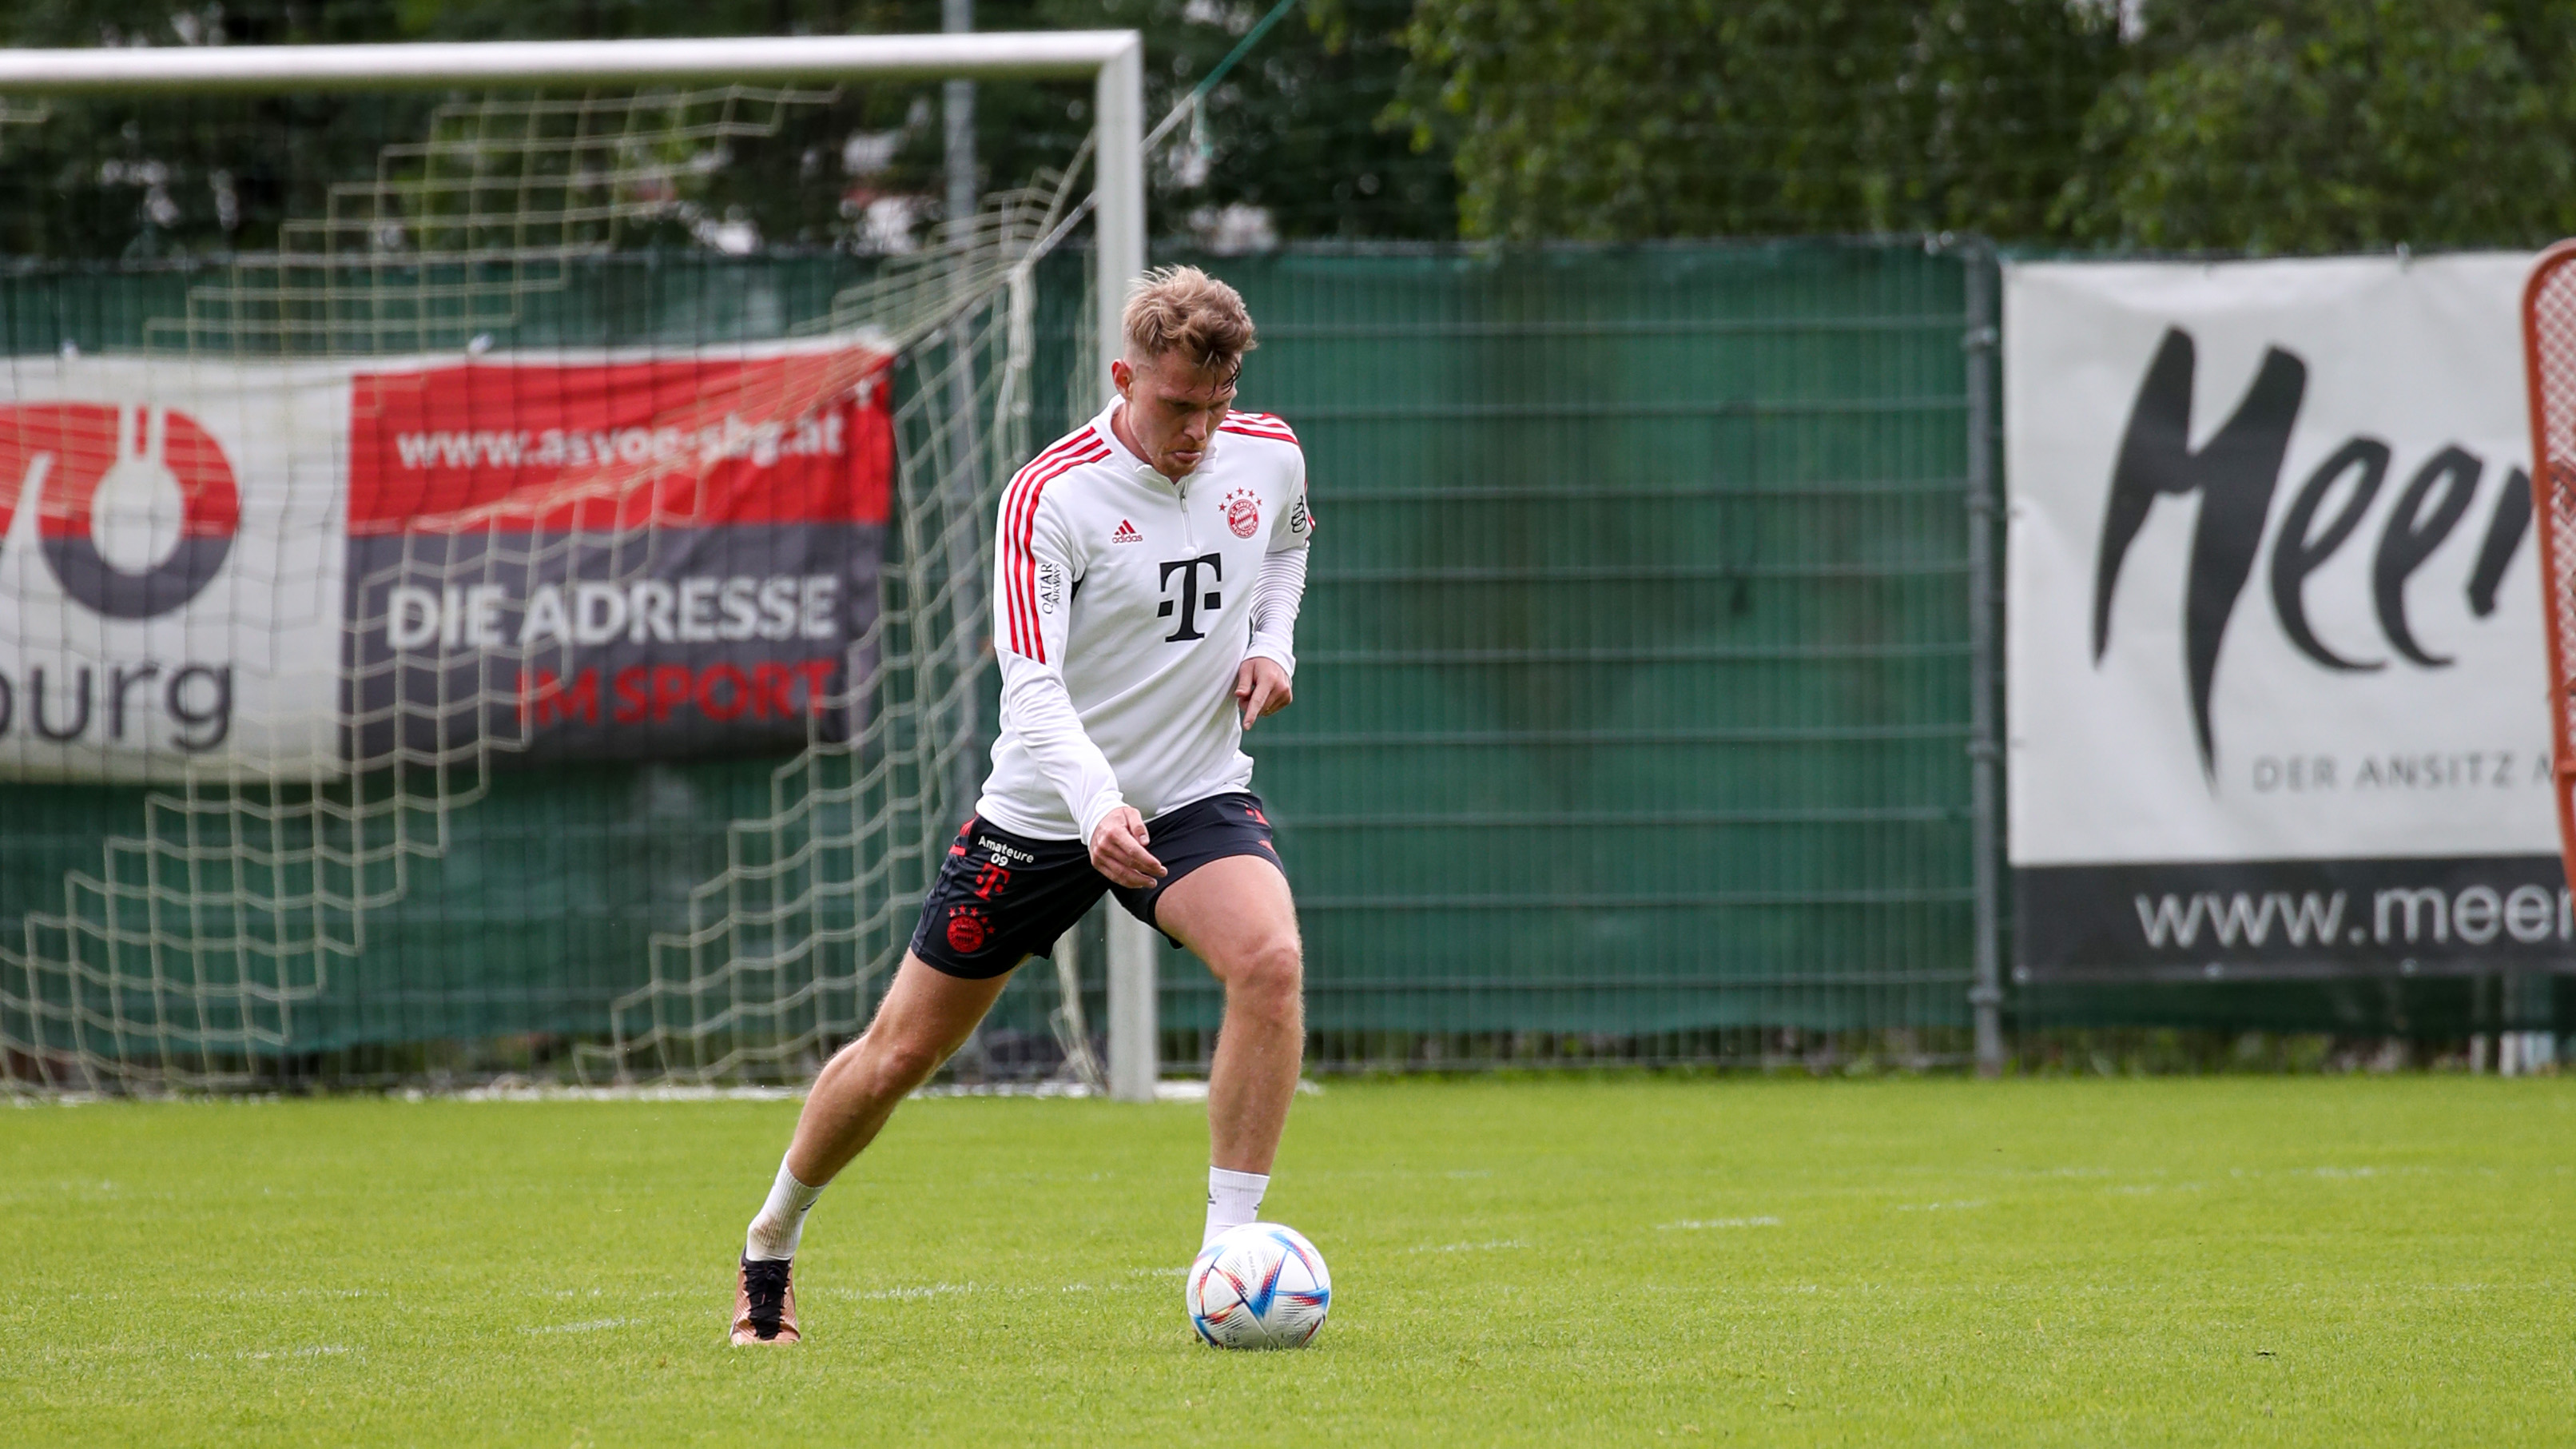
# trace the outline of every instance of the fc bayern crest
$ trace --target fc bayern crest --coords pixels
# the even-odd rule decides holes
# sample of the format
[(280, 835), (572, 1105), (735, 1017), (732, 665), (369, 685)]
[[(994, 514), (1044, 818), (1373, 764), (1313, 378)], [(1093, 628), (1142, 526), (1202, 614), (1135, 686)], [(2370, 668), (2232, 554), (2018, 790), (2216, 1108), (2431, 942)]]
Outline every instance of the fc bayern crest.
[(951, 948), (963, 954), (973, 954), (984, 946), (988, 936), (988, 926), (981, 913), (972, 907), (961, 907), (953, 910), (946, 926), (946, 937)]
[(1242, 490), (1228, 496), (1225, 507), (1226, 520), (1233, 533), (1240, 538), (1250, 538), (1259, 526), (1259, 507), (1257, 497), (1251, 490)]

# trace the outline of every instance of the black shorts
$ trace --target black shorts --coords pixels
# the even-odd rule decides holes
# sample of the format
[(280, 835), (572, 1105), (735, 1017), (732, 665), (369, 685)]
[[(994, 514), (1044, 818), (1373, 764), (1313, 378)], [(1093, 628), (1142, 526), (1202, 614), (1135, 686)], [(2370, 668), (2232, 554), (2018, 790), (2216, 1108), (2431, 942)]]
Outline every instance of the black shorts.
[(1030, 839), (1004, 831), (976, 816), (963, 826), (926, 898), (910, 950), (945, 975), (987, 980), (1009, 971), (1028, 955), (1050, 955), (1055, 941), (1084, 916), (1105, 891), (1137, 918), (1160, 929), (1153, 912), (1160, 893), (1201, 865), (1232, 856), (1254, 855), (1281, 866), (1261, 801), (1249, 792), (1228, 792), (1180, 806), (1148, 821), (1149, 849), (1168, 873), (1148, 888), (1116, 886), (1091, 864), (1085, 842)]

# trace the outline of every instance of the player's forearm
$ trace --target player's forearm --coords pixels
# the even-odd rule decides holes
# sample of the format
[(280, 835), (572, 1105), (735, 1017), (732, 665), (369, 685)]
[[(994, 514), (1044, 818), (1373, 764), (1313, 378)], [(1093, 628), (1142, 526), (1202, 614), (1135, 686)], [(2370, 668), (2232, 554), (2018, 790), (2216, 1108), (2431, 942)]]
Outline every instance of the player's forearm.
[(1078, 824), (1082, 840), (1090, 841), (1103, 817), (1126, 803), (1105, 755), (1083, 729), (1059, 673), (1008, 654), (1003, 655), (1003, 714), (1006, 728), (1024, 745), (1042, 777), (1057, 792)]
[(1294, 631), (1307, 575), (1309, 547), (1303, 545), (1267, 553), (1252, 593), (1251, 639), (1245, 657), (1270, 659), (1293, 677), (1295, 668)]

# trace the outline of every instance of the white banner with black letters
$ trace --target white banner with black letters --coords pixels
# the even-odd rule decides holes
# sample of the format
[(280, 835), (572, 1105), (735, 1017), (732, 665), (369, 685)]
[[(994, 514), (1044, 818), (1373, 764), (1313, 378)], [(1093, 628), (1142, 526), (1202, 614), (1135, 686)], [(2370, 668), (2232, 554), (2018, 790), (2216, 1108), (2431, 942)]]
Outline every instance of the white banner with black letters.
[(2003, 358), (2010, 515), (2008, 619), (2009, 831), (2020, 980), (2200, 979), (2567, 966), (2576, 961), (2576, 907), (2564, 885), (2549, 791), (2544, 666), (2516, 303), (2531, 257), (2489, 255), (2227, 263), (2030, 263), (2006, 267)]

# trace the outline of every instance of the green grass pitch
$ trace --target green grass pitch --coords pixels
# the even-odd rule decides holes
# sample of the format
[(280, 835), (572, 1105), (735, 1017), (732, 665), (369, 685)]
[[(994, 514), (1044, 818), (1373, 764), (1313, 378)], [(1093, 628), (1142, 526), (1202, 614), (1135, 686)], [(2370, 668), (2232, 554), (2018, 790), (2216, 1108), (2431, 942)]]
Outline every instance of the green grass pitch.
[(917, 1101), (817, 1209), (798, 1268), (808, 1343), (787, 1352), (724, 1347), (733, 1257), (795, 1112), (792, 1102), (318, 1102), (0, 1107), (0, 1441), (16, 1444), (1650, 1444), (2568, 1444), (2576, 1432), (2576, 1081), (2439, 1078), (1829, 1082), (1638, 1078), (1335, 1084), (1299, 1101), (1266, 1215), (1308, 1231), (1331, 1261), (1337, 1300), (1317, 1345), (1299, 1354), (1227, 1354), (1196, 1345), (1180, 1312), (1178, 1270), (1197, 1244), (1204, 1118), (1197, 1108), (1009, 1098)]

